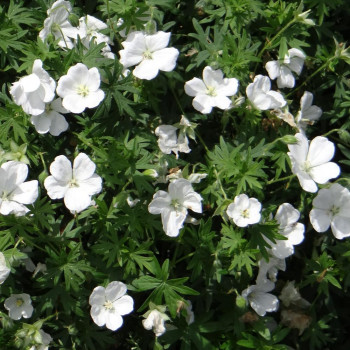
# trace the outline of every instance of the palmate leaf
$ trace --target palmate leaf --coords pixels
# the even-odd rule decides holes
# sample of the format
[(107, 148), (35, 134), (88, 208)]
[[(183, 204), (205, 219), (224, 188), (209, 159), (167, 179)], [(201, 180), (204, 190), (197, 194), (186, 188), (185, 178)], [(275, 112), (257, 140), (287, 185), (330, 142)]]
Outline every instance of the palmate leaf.
[(162, 303), (164, 299), (173, 318), (176, 316), (177, 302), (184, 299), (178, 294), (189, 295), (198, 295), (199, 293), (193, 289), (183, 285), (188, 279), (188, 277), (173, 279), (168, 279), (169, 275), (169, 260), (166, 259), (161, 268), (156, 260), (155, 261), (156, 265), (158, 265), (156, 271), (156, 277), (146, 275), (136, 279), (131, 284), (139, 291), (153, 290), (152, 292), (137, 311), (143, 311), (148, 306), (150, 301), (158, 305)]

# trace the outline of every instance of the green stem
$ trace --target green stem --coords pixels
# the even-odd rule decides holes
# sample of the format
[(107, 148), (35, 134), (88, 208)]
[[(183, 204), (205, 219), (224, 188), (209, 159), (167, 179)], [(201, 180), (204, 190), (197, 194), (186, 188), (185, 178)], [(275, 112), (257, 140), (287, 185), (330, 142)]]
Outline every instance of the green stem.
[(288, 97), (293, 94), (308, 83), (311, 79), (327, 67), (331, 61), (332, 61), (336, 58), (335, 56), (329, 59), (321, 66), (309, 76), (308, 76), (306, 80), (296, 88), (290, 92), (290, 93), (285, 96)]
[(118, 34), (114, 27), (113, 23), (110, 16), (110, 11), (109, 0), (106, 0), (106, 5), (108, 21), (111, 28), (114, 34), (115, 38), (120, 48), (122, 47), (121, 43), (118, 37)]
[(323, 135), (321, 136), (326, 137), (329, 135), (339, 131), (343, 129), (334, 129), (330, 131)]
[[(297, 21), (297, 18), (295, 18), (288, 23), (282, 28), (281, 28), (273, 38), (267, 42), (258, 54), (257, 57), (260, 58), (263, 54), (273, 43), (281, 34), (293, 24)], [(257, 63), (255, 67), (254, 72), (256, 71), (258, 63)]]
[(279, 182), (291, 179), (295, 177), (297, 175), (292, 174), (292, 175), (286, 177), (280, 178), (273, 180), (268, 181), (267, 184), (268, 185)]
[(198, 132), (199, 131), (195, 131), (195, 134), (198, 138), (200, 142), (208, 154), (209, 150), (207, 146), (206, 146), (205, 142), (201, 136)]

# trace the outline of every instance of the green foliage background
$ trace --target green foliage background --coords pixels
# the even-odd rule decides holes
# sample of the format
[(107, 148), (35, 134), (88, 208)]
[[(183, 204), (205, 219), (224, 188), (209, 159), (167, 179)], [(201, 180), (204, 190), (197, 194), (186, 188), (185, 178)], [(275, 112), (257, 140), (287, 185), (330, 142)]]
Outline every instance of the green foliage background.
[[(25, 217), (0, 216), (0, 249), (12, 264), (12, 274), (0, 288), (0, 349), (31, 348), (23, 344), (23, 334), (30, 338), (40, 326), (54, 338), (50, 348), (67, 349), (284, 349), (349, 349), (350, 242), (336, 241), (330, 231), (321, 235), (312, 229), (308, 217), (314, 195), (301, 191), (299, 183), (291, 174), (285, 135), (294, 135), (296, 131), (269, 112), (256, 111), (245, 104), (227, 111), (215, 110), (209, 115), (197, 114), (183, 88), (186, 81), (199, 76), (206, 65), (222, 69), (226, 77), (236, 77), (240, 81), (239, 94), (245, 97), (245, 88), (256, 74), (266, 74), (264, 66), (267, 61), (281, 57), (292, 47), (301, 48), (308, 56), (295, 88), (284, 92), (293, 114), (298, 111), (300, 98), (306, 89), (314, 94), (314, 103), (324, 110), (321, 120), (309, 129), (309, 139), (324, 134), (337, 145), (336, 160), (343, 170), (339, 182), (345, 186), (349, 186), (350, 145), (349, 94), (350, 60), (345, 41), (350, 35), (348, 21), (350, 10), (346, 0), (304, 0), (304, 9), (318, 25), (310, 27), (295, 19), (302, 8), (299, 1), (228, 0), (181, 1), (177, 0), (105, 0), (75, 1), (70, 20), (76, 24), (80, 16), (90, 14), (109, 23), (106, 33), (114, 40), (115, 61), (104, 58), (100, 53), (101, 45), (92, 45), (86, 53), (80, 43), (71, 51), (61, 51), (53, 40), (48, 47), (37, 38), (52, 2), (47, 0), (12, 0), (0, 2), (0, 147), (15, 160), (26, 154), (30, 163), (29, 177), (40, 181), (40, 196)], [(303, 297), (312, 303), (307, 313), (312, 322), (302, 335), (280, 324), (280, 312), (272, 313), (254, 322), (243, 322), (242, 317), (250, 308), (241, 303), (239, 295), (254, 279), (257, 273), (257, 260), (267, 255), (264, 237), (279, 238), (277, 223), (269, 218), (282, 202), (289, 202), (302, 213), (301, 220), (306, 226), (305, 240), (287, 260), (287, 272), (280, 272), (274, 293), (278, 295), (286, 281), (295, 280)], [(11, 99), (8, 90), (11, 84), (30, 72), (36, 58), (44, 61), (44, 67), (56, 81), (78, 62), (100, 69), (106, 97), (97, 109), (85, 111), (82, 115), (68, 115), (69, 130), (57, 138), (50, 135), (39, 135), (31, 124), (30, 119)], [(159, 74), (155, 80), (141, 81), (130, 75), (119, 81), (122, 69), (117, 52), (123, 47), (116, 23), (122, 16), (126, 30), (143, 27), (137, 15), (149, 10), (159, 29), (172, 32), (171, 45), (179, 49), (180, 54), (175, 71)], [(187, 224), (178, 238), (169, 238), (163, 233), (160, 217), (148, 214), (147, 207), (157, 189), (166, 190), (167, 185), (157, 183), (145, 170), (158, 170), (165, 161), (173, 168), (184, 168), (184, 173), (205, 172), (209, 176), (193, 188), (203, 197), (204, 214), (197, 215), (200, 226)], [(49, 166), (56, 156), (63, 154), (72, 160), (80, 152), (86, 152), (97, 165), (97, 172), (103, 179), (103, 192), (95, 198), (96, 204), (74, 217), (61, 202), (49, 200), (43, 185)], [(124, 326), (115, 333), (95, 325), (90, 317), (88, 299), (94, 286), (107, 284), (114, 280), (124, 281), (135, 302), (135, 311), (124, 318)], [(196, 141), (191, 141), (192, 153), (180, 155), (180, 159), (160, 153), (153, 130), (160, 124), (176, 124), (182, 114), (197, 125)], [(228, 222), (224, 214), (227, 206), (239, 193), (246, 193), (263, 203), (265, 221), (243, 230)], [(142, 327), (142, 315), (147, 311), (149, 302), (166, 305), (174, 327), (158, 339)], [(2, 304), (10, 294), (22, 292), (31, 294), (35, 311), (31, 319), (12, 322)], [(192, 300), (195, 322), (188, 326), (183, 315), (177, 316), (177, 301)], [(46, 263), (48, 272), (34, 277), (24, 269), (23, 260), (28, 256), (36, 263)], [(131, 209), (125, 200), (130, 195), (141, 200)], [(32, 253), (21, 252), (27, 246), (32, 248)]]

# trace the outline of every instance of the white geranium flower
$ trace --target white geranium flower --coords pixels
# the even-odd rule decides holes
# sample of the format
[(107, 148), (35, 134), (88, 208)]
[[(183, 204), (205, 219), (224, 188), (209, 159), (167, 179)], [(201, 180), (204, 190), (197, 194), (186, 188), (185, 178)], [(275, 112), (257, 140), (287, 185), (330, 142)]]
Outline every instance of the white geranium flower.
[(47, 12), (48, 16), (44, 22), (44, 28), (40, 31), (39, 35), (40, 39), (44, 42), (51, 33), (54, 36), (55, 40), (59, 40), (58, 45), (63, 48), (72, 49), (74, 45), (71, 39), (77, 39), (78, 33), (79, 35), (79, 30), (71, 25), (68, 21), (68, 17), (72, 10), (71, 2), (63, 0), (59, 0), (55, 2)]
[(50, 166), (50, 170), (51, 176), (49, 176), (45, 179), (44, 184), (50, 198), (53, 199), (57, 199), (64, 198), (65, 205), (71, 212), (76, 213), (80, 212), (88, 207), (91, 203), (91, 196), (98, 193), (102, 190), (102, 178), (95, 173), (96, 166), (87, 155), (80, 152), (73, 162), (73, 169), (70, 161), (65, 156), (61, 155), (56, 157), (54, 162)]
[(227, 215), (231, 218), (236, 225), (240, 227), (245, 227), (251, 224), (259, 223), (261, 216), (260, 212), (261, 210), (261, 203), (255, 198), (249, 198), (246, 194), (242, 194), (235, 197), (233, 203), (229, 204), (226, 211)]
[(35, 127), (36, 131), (41, 134), (44, 134), (48, 132), (53, 136), (57, 136), (68, 129), (68, 124), (65, 118), (62, 114), (70, 112), (62, 106), (62, 98), (58, 98), (46, 105), (45, 111), (42, 114), (31, 117), (31, 122)]
[(69, 68), (67, 75), (62, 76), (58, 81), (57, 92), (58, 95), (63, 98), (62, 104), (64, 108), (73, 113), (82, 113), (87, 108), (92, 108), (97, 107), (104, 98), (105, 94), (100, 88), (100, 75), (96, 67), (89, 69), (83, 63), (79, 63), (74, 66)]
[(210, 67), (206, 66), (203, 71), (203, 80), (195, 78), (185, 83), (185, 90), (186, 94), (194, 98), (192, 103), (194, 108), (203, 114), (207, 114), (211, 112), (213, 107), (217, 107), (223, 110), (228, 109), (231, 105), (231, 99), (227, 96), (232, 96), (237, 93), (239, 81), (235, 78), (224, 78), (222, 70), (214, 70)]
[(84, 46), (88, 49), (90, 46), (91, 39), (97, 44), (104, 42), (106, 46), (102, 50), (102, 54), (106, 57), (114, 59), (114, 55), (111, 51), (109, 44), (113, 44), (111, 40), (107, 35), (101, 33), (100, 31), (108, 28), (107, 24), (96, 18), (87, 14), (86, 16), (79, 18), (79, 25), (78, 29), (80, 38)]
[(271, 80), (277, 79), (277, 84), (278, 88), (285, 88), (283, 87), (293, 88), (295, 84), (295, 79), (292, 73), (292, 71), (299, 75), (301, 73), (306, 56), (302, 51), (298, 49), (293, 48), (288, 50), (288, 52), (285, 56), (283, 61), (271, 61), (267, 62), (265, 66)]
[(35, 180), (24, 182), (28, 174), (28, 166), (24, 163), (13, 161), (9, 161), (1, 165), (0, 172), (0, 213), (3, 215), (13, 214), (17, 216), (24, 216), (29, 210), (25, 205), (34, 203), (38, 196), (38, 181)]
[(168, 236), (175, 237), (179, 235), (179, 232), (182, 227), (187, 215), (187, 209), (190, 209), (195, 212), (200, 213), (202, 212), (202, 204), (201, 206), (202, 197), (194, 191), (190, 182), (185, 179), (177, 179), (170, 183), (167, 192), (160, 190), (155, 193), (151, 202), (148, 207), (149, 212), (152, 214), (161, 214), (163, 229)]
[(34, 310), (32, 305), (31, 304), (31, 300), (30, 295), (24, 293), (22, 294), (13, 294), (8, 298), (6, 299), (4, 303), (4, 307), (9, 311), (9, 317), (15, 320), (18, 320), (22, 318), (22, 316), (25, 318), (29, 318), (32, 316), (33, 310)]
[(0, 284), (4, 283), (5, 279), (6, 280), (10, 273), (11, 269), (7, 267), (6, 260), (4, 255), (1, 251), (0, 254)]
[(274, 256), (279, 259), (284, 259), (293, 254), (294, 252), (294, 245), (300, 244), (304, 239), (304, 234), (305, 228), (303, 224), (297, 222), (300, 217), (300, 212), (296, 209), (289, 203), (282, 203), (279, 207), (275, 216), (276, 221), (279, 223), (279, 233), (287, 238), (287, 240), (276, 240), (276, 243), (271, 242), (270, 240), (266, 239), (271, 246), (270, 253)]
[(263, 257), (259, 262), (259, 272), (256, 280), (257, 284), (260, 284), (266, 280), (267, 278), (273, 282), (277, 282), (277, 278), (278, 270), (285, 271), (286, 269), (286, 264), (285, 259), (281, 259), (274, 257), (270, 256), (268, 263)]
[(298, 178), (301, 186), (305, 191), (313, 193), (317, 192), (318, 188), (316, 184), (325, 184), (330, 179), (338, 177), (340, 173), (340, 167), (335, 163), (330, 161), (333, 157), (335, 150), (334, 144), (325, 137), (319, 136), (315, 138), (309, 143), (306, 137), (302, 133), (298, 133), (294, 136), (299, 140), (296, 144), (289, 144), (288, 147), (290, 152), (288, 152), (292, 165), (292, 171)]
[(336, 183), (329, 188), (321, 189), (313, 201), (313, 208), (309, 215), (312, 226), (318, 232), (326, 232), (330, 226), (334, 236), (338, 239), (343, 239), (350, 236), (350, 193), (348, 189)]
[(41, 338), (40, 345), (36, 345), (32, 346), (29, 350), (48, 350), (49, 348), (48, 346), (53, 339), (52, 338), (49, 334), (45, 332), (41, 329), (40, 328), (39, 333)]
[[(152, 310), (149, 310), (145, 315), (144, 313), (144, 317), (146, 317), (142, 322), (143, 326), (146, 330), (150, 330), (152, 329), (156, 336), (157, 337), (158, 337), (165, 333), (166, 329), (165, 325), (165, 321), (169, 320), (169, 318), (165, 313), (165, 307), (163, 306), (158, 306), (154, 305)], [(161, 308), (161, 311), (157, 310)]]
[(303, 308), (310, 306), (309, 302), (303, 298), (301, 296), (298, 290), (295, 286), (295, 281), (289, 282), (291, 281), (287, 281), (287, 282), (283, 288), (279, 297), (282, 302), (284, 306), (289, 307), (290, 305), (294, 305)]
[(274, 295), (267, 293), (274, 290), (275, 284), (269, 280), (265, 280), (256, 285), (250, 286), (242, 292), (242, 297), (247, 301), (257, 314), (261, 316), (265, 316), (266, 312), (272, 312), (277, 311), (279, 304), (278, 298)]
[(170, 33), (160, 31), (152, 35), (149, 35), (138, 31), (130, 33), (122, 44), (124, 48), (123, 50), (119, 51), (120, 57), (120, 63), (126, 68), (137, 65), (133, 72), (134, 76), (141, 79), (151, 80), (158, 75), (159, 70), (168, 72), (171, 71), (175, 68), (177, 58), (179, 54), (178, 50), (174, 48), (167, 48), (170, 38)]
[(91, 305), (91, 309), (90, 313), (93, 320), (97, 325), (101, 327), (105, 325), (110, 330), (114, 331), (121, 327), (123, 323), (123, 316), (132, 312), (134, 304), (133, 298), (128, 295), (125, 295), (127, 291), (127, 287), (124, 283), (117, 281), (113, 281), (108, 284), (106, 288), (99, 286), (94, 289), (89, 299), (89, 304)]
[(246, 89), (246, 93), (248, 98), (254, 106), (256, 108), (260, 110), (278, 109), (286, 105), (286, 102), (281, 94), (275, 91), (271, 91), (271, 84), (270, 79), (266, 76), (261, 75), (257, 75), (254, 79), (253, 83), (249, 84)]
[(300, 110), (297, 115), (296, 118), (297, 127), (301, 133), (305, 133), (306, 127), (309, 125), (313, 125), (314, 122), (319, 120), (322, 114), (322, 109), (315, 105), (312, 105), (313, 99), (313, 94), (307, 91), (305, 91), (300, 101)]
[(55, 95), (56, 83), (42, 67), (42, 61), (38, 59), (34, 61), (31, 75), (20, 78), (18, 82), (13, 83), (10, 89), (10, 93), (15, 103), (23, 108), (24, 112), (31, 115), (39, 115), (45, 111), (45, 104), (52, 101)]

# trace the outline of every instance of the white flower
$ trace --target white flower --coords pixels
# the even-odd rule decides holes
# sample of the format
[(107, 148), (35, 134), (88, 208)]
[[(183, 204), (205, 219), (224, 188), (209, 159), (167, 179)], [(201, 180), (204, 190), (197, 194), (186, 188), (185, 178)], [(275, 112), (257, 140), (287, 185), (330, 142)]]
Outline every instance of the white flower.
[(326, 232), (330, 226), (334, 236), (338, 239), (342, 239), (350, 236), (350, 193), (348, 189), (336, 183), (329, 188), (321, 189), (313, 201), (313, 208), (309, 215), (312, 226), (318, 232)]
[(277, 84), (278, 88), (285, 88), (283, 87), (293, 88), (295, 84), (295, 79), (292, 73), (293, 70), (299, 76), (303, 67), (304, 61), (306, 57), (304, 53), (298, 49), (293, 48), (289, 49), (282, 62), (278, 61), (270, 61), (266, 63), (266, 69), (272, 81), (277, 78)]
[(187, 209), (190, 209), (195, 212), (200, 213), (202, 212), (202, 207), (201, 203), (202, 199), (200, 195), (194, 191), (190, 182), (184, 179), (177, 179), (170, 183), (167, 192), (160, 190), (155, 193), (151, 202), (148, 207), (149, 212), (152, 214), (161, 214), (163, 229), (168, 236), (175, 237), (179, 235), (179, 232), (182, 227), (187, 215)]
[(249, 198), (246, 194), (242, 194), (235, 197), (233, 203), (229, 204), (226, 211), (227, 215), (231, 218), (236, 225), (240, 227), (245, 227), (251, 224), (259, 223), (261, 215), (260, 213), (261, 209), (261, 203), (255, 198)]
[(97, 325), (101, 327), (105, 325), (110, 330), (114, 331), (121, 327), (123, 323), (123, 319), (122, 316), (132, 312), (134, 303), (132, 297), (125, 295), (127, 291), (127, 287), (124, 283), (117, 281), (113, 281), (105, 288), (101, 286), (95, 287), (89, 299), (89, 304), (91, 305), (91, 309), (90, 313), (93, 320)]
[(31, 300), (30, 295), (24, 293), (22, 294), (12, 294), (10, 297), (6, 299), (4, 303), (4, 307), (9, 311), (9, 317), (15, 320), (18, 320), (22, 318), (22, 316), (25, 318), (29, 318), (32, 316), (33, 310), (34, 310), (32, 305), (31, 304)]
[(158, 145), (161, 151), (166, 154), (170, 154), (172, 151), (178, 159), (178, 153), (180, 152), (185, 153), (189, 153), (191, 150), (188, 145), (189, 142), (188, 139), (184, 133), (179, 133), (179, 137), (177, 134), (178, 128), (171, 125), (159, 125), (155, 130), (155, 135), (158, 136)]
[(302, 133), (298, 133), (294, 136), (299, 140), (296, 144), (289, 144), (288, 147), (290, 152), (288, 152), (292, 165), (292, 171), (298, 178), (301, 186), (305, 191), (313, 193), (317, 192), (318, 188), (316, 184), (325, 184), (329, 179), (336, 178), (340, 173), (340, 168), (335, 162), (329, 162), (333, 157), (335, 149), (334, 144), (325, 137), (319, 136), (315, 138), (309, 143), (306, 137)]
[(10, 93), (12, 96), (15, 103), (23, 108), (24, 112), (33, 115), (39, 115), (45, 111), (45, 104), (52, 101), (55, 95), (56, 83), (42, 67), (42, 61), (38, 59), (33, 62), (32, 74), (21, 78), (11, 86)]
[(64, 108), (73, 113), (82, 113), (87, 108), (92, 108), (97, 107), (104, 98), (104, 93), (100, 88), (100, 75), (96, 67), (89, 69), (83, 63), (79, 63), (74, 66), (69, 68), (67, 75), (62, 76), (58, 81), (57, 92), (58, 95), (63, 98), (62, 104)]
[(71, 2), (63, 0), (57, 0), (51, 7), (47, 12), (48, 16), (44, 22), (44, 28), (40, 31), (39, 35), (40, 39), (44, 42), (51, 33), (54, 36), (55, 40), (58, 40), (58, 45), (63, 48), (72, 49), (74, 45), (70, 38), (76, 39), (79, 33), (79, 30), (71, 25), (68, 21), (68, 17), (72, 10)]
[(248, 98), (255, 107), (260, 110), (278, 109), (286, 105), (286, 102), (281, 94), (275, 91), (271, 91), (271, 84), (270, 80), (267, 76), (257, 75), (254, 79), (253, 83), (249, 84), (246, 89), (246, 93)]
[(249, 302), (250, 306), (254, 309), (257, 314), (261, 316), (265, 316), (266, 312), (272, 312), (277, 310), (279, 305), (278, 297), (267, 292), (274, 290), (275, 284), (269, 280), (266, 280), (258, 284), (250, 286), (242, 292), (242, 296), (245, 300)]
[(321, 117), (322, 113), (322, 109), (315, 105), (312, 105), (313, 99), (313, 94), (307, 91), (305, 91), (300, 101), (300, 110), (297, 115), (296, 118), (297, 127), (301, 133), (304, 133), (307, 126), (307, 125), (311, 125)]
[(54, 136), (58, 136), (62, 132), (66, 131), (68, 128), (68, 124), (65, 118), (61, 113), (64, 114), (70, 112), (62, 106), (62, 102), (61, 98), (58, 98), (46, 105), (45, 111), (42, 114), (31, 117), (31, 122), (35, 127), (38, 133), (42, 134), (49, 133)]
[(300, 219), (300, 214), (298, 210), (294, 208), (291, 204), (287, 203), (282, 203), (279, 207), (275, 216), (276, 221), (279, 223), (279, 233), (287, 238), (287, 240), (276, 240), (276, 243), (271, 242), (270, 240), (266, 239), (271, 246), (270, 253), (274, 256), (279, 259), (284, 259), (293, 254), (294, 252), (294, 245), (300, 244), (304, 239), (304, 234), (305, 228), (303, 224), (296, 222)]
[(165, 325), (165, 321), (169, 320), (169, 317), (163, 312), (161, 312), (156, 308), (148, 312), (143, 316), (147, 318), (142, 321), (143, 326), (146, 330), (150, 330), (152, 329), (156, 336), (157, 337), (158, 337), (165, 333), (166, 330)]
[(11, 269), (7, 267), (6, 260), (4, 255), (1, 251), (0, 254), (0, 284), (4, 283), (5, 279), (6, 280), (10, 273)]
[(270, 256), (268, 263), (263, 257), (259, 262), (259, 272), (256, 280), (257, 284), (261, 284), (263, 282), (268, 278), (273, 282), (276, 282), (277, 278), (278, 270), (284, 271), (286, 270), (286, 266), (285, 259), (281, 259)]
[(279, 297), (282, 302), (284, 306), (289, 307), (290, 305), (294, 305), (303, 308), (310, 306), (310, 303), (306, 300), (302, 298), (299, 292), (295, 287), (294, 285), (295, 281), (290, 282), (289, 280), (285, 285), (280, 294)]
[(39, 333), (41, 338), (40, 345), (36, 345), (32, 346), (29, 350), (47, 350), (49, 349), (48, 346), (53, 339), (52, 338), (49, 334), (45, 332), (41, 329), (40, 328)]
[(61, 155), (56, 157), (54, 162), (50, 166), (50, 170), (51, 176), (49, 176), (45, 179), (44, 184), (50, 198), (53, 199), (57, 199), (64, 198), (65, 206), (72, 212), (80, 212), (88, 207), (91, 203), (91, 196), (98, 193), (102, 190), (102, 178), (95, 173), (96, 166), (85, 153), (79, 153), (73, 163), (73, 169), (70, 161), (65, 156)]
[(111, 51), (109, 44), (113, 44), (111, 40), (107, 35), (101, 33), (100, 31), (105, 29), (109, 27), (105, 23), (94, 17), (89, 15), (80, 18), (79, 21), (79, 27), (78, 27), (80, 39), (81, 39), (84, 46), (88, 49), (90, 46), (91, 39), (97, 44), (104, 42), (106, 46), (102, 49), (102, 53), (105, 57), (114, 58), (114, 54)]
[(173, 70), (175, 67), (177, 58), (179, 54), (178, 50), (174, 48), (167, 48), (170, 38), (170, 33), (160, 31), (152, 35), (148, 35), (138, 31), (130, 33), (122, 44), (124, 48), (123, 50), (119, 51), (120, 57), (120, 63), (126, 68), (137, 65), (133, 72), (134, 76), (143, 79), (150, 80), (154, 78), (158, 75), (159, 70), (168, 72)]
[(206, 66), (203, 71), (203, 80), (195, 78), (185, 83), (185, 91), (187, 95), (194, 97), (192, 104), (195, 109), (204, 114), (207, 114), (211, 112), (213, 107), (217, 107), (223, 110), (228, 109), (231, 105), (231, 99), (227, 96), (232, 96), (237, 93), (239, 81), (235, 78), (223, 78), (223, 72), (220, 70), (214, 70), (210, 67)]
[(38, 181), (35, 180), (24, 182), (28, 174), (28, 166), (24, 163), (13, 161), (9, 161), (1, 165), (0, 172), (0, 213), (4, 215), (13, 214), (17, 216), (24, 216), (29, 210), (24, 204), (33, 204), (38, 196)]

